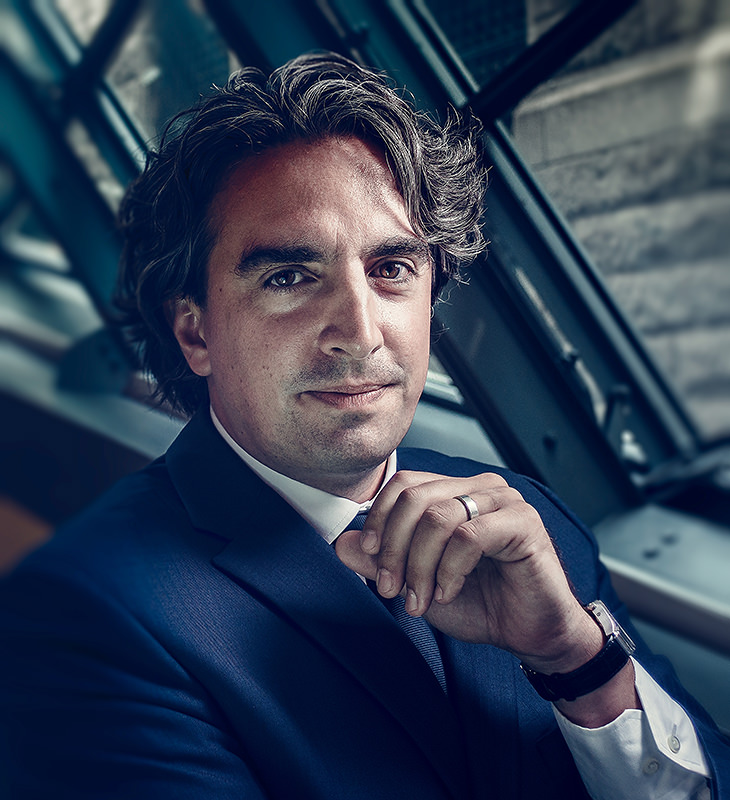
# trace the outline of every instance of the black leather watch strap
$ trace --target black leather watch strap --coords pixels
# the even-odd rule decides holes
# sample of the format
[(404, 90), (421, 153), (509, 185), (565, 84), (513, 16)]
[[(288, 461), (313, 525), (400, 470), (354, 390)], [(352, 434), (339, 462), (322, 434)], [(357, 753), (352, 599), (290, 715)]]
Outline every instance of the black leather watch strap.
[(552, 702), (562, 699), (572, 701), (601, 687), (619, 672), (628, 661), (629, 656), (616, 635), (612, 633), (598, 654), (585, 664), (572, 672), (547, 675), (535, 671), (523, 664), (520, 665), (525, 675), (541, 697)]

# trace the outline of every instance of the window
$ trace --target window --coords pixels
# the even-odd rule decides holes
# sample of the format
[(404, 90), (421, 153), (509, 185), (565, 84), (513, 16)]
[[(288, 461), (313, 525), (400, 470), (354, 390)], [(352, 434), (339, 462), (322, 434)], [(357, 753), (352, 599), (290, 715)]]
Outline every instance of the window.
[[(517, 149), (594, 264), (611, 295), (691, 417), (702, 438), (708, 441), (730, 434), (730, 244), (725, 230), (730, 209), (730, 14), (711, 0), (637, 0), (632, 9), (502, 118)], [(578, 0), (520, 0), (503, 3), (449, 2), (442, 0), (411, 0), (425, 23), (448, 40), (477, 87), (483, 87), (531, 44), (580, 6)]]
[(100, 327), (101, 320), (81, 285), (70, 275), (70, 266), (65, 252), (49, 231), (11, 169), (0, 160), (0, 201), (6, 209), (0, 224), (0, 263), (3, 267), (0, 285), (0, 333), (4, 339), (22, 343), (30, 349), (53, 359), (58, 359), (73, 341)]
[(480, 0), (466, 0), (456, 3), (451, 0), (414, 0), (413, 5), (429, 27), (447, 37), (478, 86), (484, 86), (529, 45), (533, 43), (578, 4), (580, 0), (508, 0), (504, 2), (484, 2)]
[(727, 89), (730, 72), (730, 29), (720, 10), (710, 2), (683, 3), (683, 14), (659, 0), (641, 0), (634, 9), (554, 78), (523, 100), (511, 115), (510, 124), (514, 142), (602, 274), (612, 294), (637, 331), (659, 367), (689, 409), (704, 438), (730, 434), (730, 242), (726, 233), (730, 208), (730, 102)]
[(213, 83), (224, 85), (229, 75), (238, 65), (210, 20), (193, 0), (179, 0), (172, 2), (154, 0), (143, 4), (131, 28), (108, 67), (106, 77), (110, 86), (146, 141), (152, 140), (175, 113), (194, 104), (199, 95), (207, 93)]
[(83, 45), (88, 45), (111, 8), (112, 0), (54, 0), (56, 8), (66, 21), (77, 40)]

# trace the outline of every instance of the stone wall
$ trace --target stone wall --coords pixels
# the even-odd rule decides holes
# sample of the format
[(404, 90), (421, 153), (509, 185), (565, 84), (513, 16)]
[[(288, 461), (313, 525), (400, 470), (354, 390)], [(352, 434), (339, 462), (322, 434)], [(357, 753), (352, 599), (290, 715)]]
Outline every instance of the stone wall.
[[(730, 0), (644, 0), (610, 31), (576, 59), (560, 76), (543, 86), (515, 109), (512, 132), (518, 147), (603, 274), (620, 304), (707, 437), (730, 432)], [(528, 19), (534, 31), (570, 3), (565, 0), (528, 0)]]

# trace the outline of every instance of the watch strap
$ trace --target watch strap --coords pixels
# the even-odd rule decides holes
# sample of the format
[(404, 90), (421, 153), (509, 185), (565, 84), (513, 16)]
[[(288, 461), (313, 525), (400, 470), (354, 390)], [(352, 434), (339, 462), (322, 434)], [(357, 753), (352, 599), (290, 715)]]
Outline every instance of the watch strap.
[(584, 608), (594, 619), (602, 630), (606, 638), (603, 648), (588, 662), (572, 672), (547, 675), (535, 671), (523, 664), (520, 665), (525, 675), (541, 697), (554, 702), (559, 699), (574, 700), (599, 688), (606, 683), (621, 670), (635, 650), (634, 643), (601, 600), (595, 600)]
[(585, 664), (573, 671), (566, 673), (555, 673), (547, 675), (535, 671), (523, 664), (520, 665), (527, 678), (541, 697), (552, 702), (562, 699), (572, 701), (601, 687), (619, 672), (628, 661), (629, 655), (615, 634), (611, 634), (598, 654)]

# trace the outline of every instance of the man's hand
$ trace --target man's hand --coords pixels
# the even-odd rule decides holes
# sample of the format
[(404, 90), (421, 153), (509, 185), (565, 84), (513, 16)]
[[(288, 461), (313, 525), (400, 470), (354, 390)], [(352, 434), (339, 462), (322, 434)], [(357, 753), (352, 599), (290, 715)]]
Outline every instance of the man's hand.
[[(438, 629), (458, 639), (492, 644), (511, 652), (535, 670), (546, 673), (571, 671), (591, 659), (602, 647), (603, 634), (573, 595), (555, 550), (536, 510), (498, 475), (490, 473), (464, 478), (452, 478), (429, 473), (401, 471), (384, 487), (370, 511), (363, 531), (346, 531), (336, 543), (337, 554), (347, 566), (377, 583), (379, 593), (387, 598), (403, 593), (410, 614), (423, 615)], [(469, 494), (479, 507), (479, 515), (468, 521), (464, 505), (455, 496)]]
[[(395, 474), (374, 502), (363, 531), (345, 531), (336, 542), (336, 553), (347, 566), (376, 583), (381, 596), (405, 595), (408, 613), (425, 616), (432, 625), (452, 637), (468, 641), (488, 643), (511, 652), (539, 673), (570, 672), (590, 660), (603, 647), (603, 633), (574, 596), (551, 541), (536, 510), (498, 475), (490, 473), (464, 478), (452, 478), (429, 473), (401, 471)], [(632, 661), (602, 687), (574, 701), (557, 701), (557, 708), (572, 721), (586, 727), (598, 727), (611, 721), (628, 708), (641, 708), (634, 685)], [(480, 514), (470, 521), (458, 495), (469, 495), (476, 503)]]

